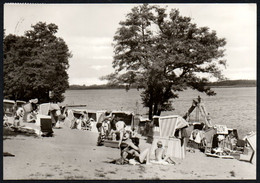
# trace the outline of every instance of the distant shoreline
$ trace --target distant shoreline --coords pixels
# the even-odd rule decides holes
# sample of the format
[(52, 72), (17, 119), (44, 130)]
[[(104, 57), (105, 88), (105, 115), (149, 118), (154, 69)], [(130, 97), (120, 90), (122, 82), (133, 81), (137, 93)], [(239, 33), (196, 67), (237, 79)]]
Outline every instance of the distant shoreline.
[[(212, 88), (235, 88), (252, 87), (257, 87), (257, 85), (256, 80), (227, 80), (225, 81), (208, 83), (207, 87), (208, 86)], [(67, 90), (87, 90), (104, 89), (125, 89), (125, 86), (114, 86), (103, 84), (105, 85), (92, 85), (88, 86), (82, 85), (70, 85), (69, 89)], [(135, 86), (133, 86), (129, 89), (134, 89), (138, 88)]]
[[(70, 88), (66, 90), (116, 90), (120, 89), (125, 90), (125, 88), (88, 88), (76, 89), (78, 88), (73, 89)], [(212, 88), (250, 88), (255, 87), (257, 86), (209, 86)], [(129, 88), (132, 89), (137, 89), (135, 88)]]

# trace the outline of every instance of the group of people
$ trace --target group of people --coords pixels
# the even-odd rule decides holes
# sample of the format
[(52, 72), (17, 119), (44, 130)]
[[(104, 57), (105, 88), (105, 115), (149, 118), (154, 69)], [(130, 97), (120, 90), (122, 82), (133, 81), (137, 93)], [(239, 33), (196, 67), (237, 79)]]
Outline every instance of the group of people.
[(88, 116), (87, 112), (85, 111), (84, 111), (81, 116), (77, 119), (76, 118), (74, 124), (73, 122), (71, 128), (74, 129), (78, 128), (77, 129), (87, 130), (91, 130), (91, 120)]
[(120, 119), (115, 117), (115, 115), (112, 115), (112, 112), (106, 112), (105, 114), (101, 115), (96, 125), (97, 129), (98, 129), (99, 135), (97, 143), (97, 145), (101, 145), (104, 140), (104, 139), (113, 140), (118, 140), (122, 139), (122, 135), (125, 130), (126, 125), (124, 121), (120, 120)]
[(150, 157), (151, 148), (147, 148), (142, 151), (140, 150), (139, 143), (139, 138), (134, 135), (131, 131), (124, 131), (122, 141), (119, 142), (120, 154), (121, 156), (117, 164), (123, 164), (127, 163), (135, 165), (136, 164), (175, 164), (173, 160), (166, 154), (166, 150), (163, 146), (163, 143), (160, 141), (157, 142), (157, 147), (154, 152), (155, 156), (155, 159), (151, 160)]
[[(34, 122), (36, 121), (37, 107), (36, 103), (38, 102), (38, 99), (35, 99), (31, 100), (26, 104), (22, 106), (18, 106), (16, 102), (12, 108), (13, 113), (10, 115), (14, 118), (13, 119), (12, 125), (16, 127), (21, 126), (24, 121), (29, 122)], [(29, 106), (30, 104), (30, 110), (27, 116), (27, 112), (24, 107), (25, 105)], [(4, 121), (8, 121), (8, 118), (6, 114), (4, 116)], [(25, 119), (24, 120), (25, 114), (27, 118)]]
[(171, 164), (175, 163), (169, 158), (171, 157), (166, 156), (166, 152), (161, 141), (158, 141), (157, 146), (155, 150), (155, 160), (150, 160), (150, 148), (147, 148), (141, 151), (139, 145), (140, 140), (137, 134), (137, 129), (126, 130), (126, 126), (125, 122), (120, 119), (115, 117), (111, 112), (107, 112), (104, 118), (97, 123), (97, 128), (99, 132), (99, 136), (97, 145), (100, 145), (102, 136), (109, 140), (114, 140), (118, 141), (118, 147), (120, 150), (120, 158), (116, 162), (116, 164), (149, 164), (153, 163), (166, 164)]

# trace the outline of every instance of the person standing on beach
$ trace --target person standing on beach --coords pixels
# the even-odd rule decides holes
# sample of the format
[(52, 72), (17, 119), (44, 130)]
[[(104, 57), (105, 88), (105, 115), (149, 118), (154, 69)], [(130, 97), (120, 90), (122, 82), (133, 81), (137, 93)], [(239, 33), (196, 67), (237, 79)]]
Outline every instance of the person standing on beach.
[(109, 112), (102, 113), (97, 122), (96, 127), (98, 130), (99, 133), (101, 130), (102, 124), (103, 122), (108, 120), (111, 121), (113, 116), (112, 115), (112, 111), (107, 111)]
[(116, 126), (115, 124), (116, 128), (116, 132), (119, 132), (119, 137), (120, 135), (119, 139), (120, 137), (119, 141), (118, 146), (120, 148), (122, 142), (126, 131), (125, 130), (126, 125), (125, 122), (120, 120), (121, 121), (116, 122)]
[(19, 107), (16, 112), (14, 118), (14, 126), (19, 126), (23, 123), (24, 109), (21, 107)]

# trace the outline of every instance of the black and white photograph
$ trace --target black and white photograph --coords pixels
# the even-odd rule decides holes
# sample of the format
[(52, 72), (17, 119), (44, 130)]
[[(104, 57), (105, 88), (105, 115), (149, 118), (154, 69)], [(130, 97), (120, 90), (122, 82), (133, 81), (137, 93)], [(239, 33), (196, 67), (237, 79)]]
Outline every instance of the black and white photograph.
[(257, 152), (256, 142), (257, 130), (257, 3), (98, 3), (3, 3), (3, 89), (3, 180), (228, 180), (256, 180)]

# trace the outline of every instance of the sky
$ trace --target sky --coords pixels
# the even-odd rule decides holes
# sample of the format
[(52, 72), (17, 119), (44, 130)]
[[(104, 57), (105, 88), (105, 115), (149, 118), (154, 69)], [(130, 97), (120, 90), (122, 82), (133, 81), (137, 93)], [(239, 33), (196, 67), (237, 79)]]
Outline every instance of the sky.
[[(98, 84), (105, 84), (106, 82), (99, 79), (102, 76), (112, 73), (114, 71), (112, 64), (114, 54), (112, 44), (114, 35), (119, 26), (119, 22), (125, 20), (126, 16), (136, 4), (4, 4), (4, 27), (6, 35), (10, 34), (23, 35), (25, 31), (33, 29), (30, 26), (40, 22), (53, 23), (57, 25), (59, 29), (56, 35), (64, 39), (70, 50), (73, 56), (69, 61), (70, 66), (68, 70), (69, 80), (69, 84), (89, 85)], [(169, 10), (174, 8), (179, 9), (181, 15), (191, 17), (193, 23), (196, 23), (199, 27), (206, 26), (216, 31), (219, 38), (225, 38), (227, 42), (225, 47), (226, 51), (224, 57), (227, 61), (227, 68), (223, 70), (224, 75), (229, 79), (256, 79), (256, 75), (257, 71), (256, 66), (257, 61), (256, 56), (257, 52), (256, 41), (257, 29), (256, 4), (248, 4), (157, 4), (164, 8), (166, 5)]]

